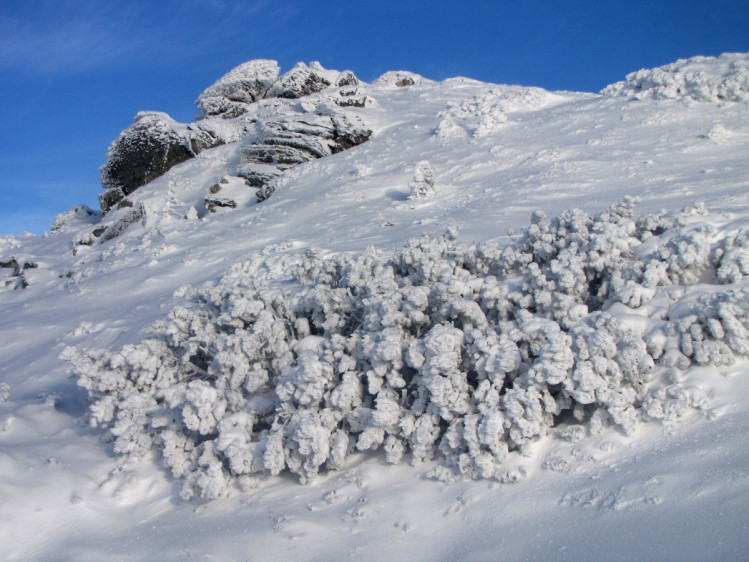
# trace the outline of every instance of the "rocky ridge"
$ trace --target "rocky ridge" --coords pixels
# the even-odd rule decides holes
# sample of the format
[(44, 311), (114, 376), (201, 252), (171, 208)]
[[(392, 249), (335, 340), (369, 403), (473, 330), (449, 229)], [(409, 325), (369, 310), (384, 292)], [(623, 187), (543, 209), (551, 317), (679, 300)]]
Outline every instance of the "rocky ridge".
[[(261, 203), (276, 189), (272, 181), (292, 166), (340, 152), (367, 141), (373, 132), (359, 111), (367, 106), (367, 97), (356, 87), (361, 84), (352, 71), (327, 70), (317, 62), (299, 63), (283, 75), (279, 75), (279, 66), (275, 61), (260, 59), (245, 63), (230, 71), (198, 96), (196, 104), (200, 111), (196, 123), (179, 123), (163, 112), (139, 112), (132, 125), (122, 132), (109, 148), (105, 164), (101, 168), (101, 184), (105, 191), (98, 198), (108, 226), (98, 226), (78, 239), (78, 244), (91, 245), (107, 231), (117, 236), (130, 224), (144, 218), (145, 210), (127, 199), (137, 189), (163, 175), (176, 165), (195, 157), (205, 150), (233, 142), (242, 142), (241, 162), (235, 176), (243, 179), (247, 192)], [(220, 208), (237, 207), (236, 189), (225, 189), (231, 178), (218, 178), (202, 200), (189, 210), (185, 218), (196, 218)], [(392, 74), (399, 87), (414, 84), (421, 77), (404, 72)], [(300, 98), (309, 98), (315, 94), (323, 96), (306, 101), (296, 101)]]

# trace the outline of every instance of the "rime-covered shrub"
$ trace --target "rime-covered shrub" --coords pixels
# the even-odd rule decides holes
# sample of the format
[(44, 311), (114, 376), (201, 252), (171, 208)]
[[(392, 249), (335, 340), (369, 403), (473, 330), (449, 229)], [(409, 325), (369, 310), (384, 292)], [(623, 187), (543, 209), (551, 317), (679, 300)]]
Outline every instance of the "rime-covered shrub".
[(729, 233), (712, 253), (712, 259), (713, 265), (716, 269), (717, 278), (720, 283), (738, 283), (749, 274), (749, 230), (740, 230), (738, 231)]
[(699, 402), (677, 377), (692, 365), (726, 365), (749, 355), (749, 294), (743, 280), (746, 274), (745, 231), (726, 232), (700, 225), (701, 214), (634, 216), (635, 200), (628, 199), (593, 217), (574, 209), (552, 219), (537, 211), (523, 234), (508, 247), (487, 243), (470, 246), (458, 242), (454, 230), (441, 237), (412, 240), (387, 259), (372, 247), (356, 257), (311, 249), (303, 255), (267, 252), (235, 266), (219, 281), (179, 292), (186, 301), (150, 329), (141, 342), (115, 351), (67, 349), (63, 354), (79, 386), (88, 391), (90, 423), (105, 428), (116, 453), (138, 457), (155, 448), (174, 477), (184, 480), (183, 497), (217, 498), (240, 476), (291, 472), (307, 483), (320, 471), (342, 469), (351, 452), (381, 450), (388, 463), (440, 461), (439, 478), (503, 478), (506, 457), (553, 431), (574, 444), (610, 425), (630, 434), (643, 420), (673, 420)]
[(410, 184), (411, 194), (411, 198), (421, 198), (426, 197), (434, 191), (434, 172), (431, 165), (428, 161), (425, 160), (420, 162), (415, 166), (413, 178)]
[(749, 55), (745, 53), (724, 53), (719, 58), (700, 56), (687, 59), (681, 59), (673, 63), (653, 69), (644, 69), (628, 74), (626, 80), (609, 85), (601, 93), (605, 95), (614, 96), (623, 95), (637, 98), (670, 99), (683, 99), (687, 98), (700, 102), (739, 102), (749, 99)]

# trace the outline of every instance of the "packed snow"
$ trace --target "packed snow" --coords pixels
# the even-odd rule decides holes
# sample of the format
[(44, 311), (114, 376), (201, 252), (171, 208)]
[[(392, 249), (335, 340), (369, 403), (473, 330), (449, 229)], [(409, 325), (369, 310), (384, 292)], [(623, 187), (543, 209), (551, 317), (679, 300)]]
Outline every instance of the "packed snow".
[[(229, 141), (204, 150), (133, 191), (106, 215), (82, 206), (64, 212), (44, 236), (0, 237), (1, 364), (0, 375), (0, 537), (6, 559), (324, 559), (343, 556), (360, 559), (746, 559), (749, 554), (749, 420), (749, 363), (749, 110), (746, 53), (701, 57), (635, 73), (597, 94), (487, 84), (460, 77), (437, 83), (401, 70), (365, 85), (349, 74), (301, 64), (282, 75), (273, 61), (252, 61), (233, 70), (198, 98), (201, 118)], [(285, 138), (290, 128), (304, 138), (305, 151), (330, 131), (372, 131), (364, 141), (277, 167), (262, 198), (247, 181), (248, 151), (255, 155), (261, 139)]]

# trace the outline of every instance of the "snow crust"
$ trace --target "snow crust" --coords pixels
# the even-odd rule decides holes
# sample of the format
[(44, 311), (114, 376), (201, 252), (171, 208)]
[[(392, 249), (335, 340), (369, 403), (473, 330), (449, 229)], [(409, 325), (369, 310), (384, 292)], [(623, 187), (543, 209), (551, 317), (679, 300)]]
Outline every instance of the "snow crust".
[[(749, 431), (747, 364), (706, 343), (740, 333), (746, 313), (749, 147), (747, 101), (690, 104), (678, 99), (549, 92), (459, 80), (396, 87), (388, 83), (328, 88), (301, 100), (263, 99), (237, 121), (288, 107), (301, 118), (347, 97), (366, 98), (365, 106), (345, 109), (366, 119), (373, 138), (356, 148), (284, 170), (267, 201), (237, 197), (237, 206), (203, 214), (193, 212), (223, 177), (227, 194), (240, 189), (241, 135), (178, 165), (130, 195), (132, 205), (102, 218), (72, 210), (46, 236), (0, 237), (0, 262), (18, 265), (0, 268), (2, 364), (0, 368), (0, 535), (6, 559), (282, 558), (327, 559), (343, 555), (359, 558), (508, 559), (747, 559)], [(327, 440), (327, 455), (334, 463), (304, 487), (284, 469), (283, 441), (268, 448), (268, 472), (246, 473), (224, 488), (214, 486), (225, 466), (206, 456), (202, 487), (217, 500), (181, 499), (184, 479), (160, 468), (187, 442), (177, 433), (165, 437), (164, 455), (137, 439), (127, 441), (144, 453), (140, 463), (114, 453), (114, 442), (102, 443), (103, 431), (82, 422), (92, 411), (86, 392), (70, 381), (61, 354), (68, 347), (114, 351), (142, 346), (149, 328), (190, 303), (214, 287), (257, 289), (243, 263), (281, 272), (285, 263), (342, 264), (375, 245), (378, 264), (413, 239), (450, 237), (446, 245), (507, 248), (526, 239), (524, 228), (534, 224), (534, 256), (548, 251), (551, 220), (570, 208), (595, 217), (627, 196), (640, 197), (636, 214), (656, 218), (641, 225), (654, 235), (629, 248), (627, 235), (612, 237), (623, 244), (600, 252), (601, 260), (630, 249), (640, 266), (622, 272), (606, 312), (644, 341), (619, 353), (636, 365), (646, 355), (674, 362), (653, 373), (637, 406), (641, 419), (627, 436), (619, 426), (568, 417), (508, 455), (499, 479), (435, 483), (443, 458), (415, 466), (386, 464), (399, 453), (395, 441), (373, 453), (364, 446), (380, 438), (368, 431), (360, 449), (344, 453), (343, 439)], [(281, 396), (311, 404), (321, 392), (314, 382), (329, 376), (320, 355), (327, 341), (310, 320), (293, 324), (299, 342), (288, 350), (297, 357), (278, 388)], [(241, 472), (253, 467), (256, 414), (243, 410), (225, 418), (215, 450)], [(218, 390), (198, 377), (170, 396), (198, 435), (219, 421)], [(547, 274), (528, 265), (521, 276), (541, 305), (580, 321), (586, 312), (580, 303), (563, 309), (544, 299), (548, 282), (576, 288), (577, 271), (573, 263)], [(299, 415), (289, 427), (289, 448), (301, 469), (318, 464), (324, 441), (313, 417)], [(482, 322), (474, 307), (466, 303), (447, 306), (443, 324), (423, 343), (463, 356), (455, 331)], [(569, 365), (563, 331), (538, 342), (539, 362), (532, 374), (553, 387)], [(746, 59), (744, 54), (697, 61), (709, 84), (718, 84)], [(384, 329), (371, 342), (371, 361), (390, 366), (399, 358), (392, 337)], [(89, 245), (78, 243), (95, 227), (109, 229), (135, 208), (144, 214), (110, 239)], [(346, 377), (335, 397), (339, 408), (355, 407), (360, 385), (368, 392), (370, 381)], [(384, 395), (362, 427), (391, 427), (397, 410)], [(517, 358), (505, 341), (486, 375), (496, 377), (517, 368)], [(254, 314), (251, 300), (216, 296), (236, 314)], [(431, 166), (434, 190), (423, 197), (411, 197), (413, 184), (426, 182), (425, 161)], [(415, 318), (424, 297), (414, 292), (401, 302)], [(372, 319), (399, 317), (387, 298)], [(261, 412), (277, 399), (258, 394), (251, 406)], [(441, 397), (434, 402), (448, 414), (462, 402)], [(282, 293), (295, 285), (288, 277), (264, 289)], [(544, 334), (550, 320), (533, 314), (530, 326)], [(132, 396), (129, 411), (147, 413), (148, 403)], [(450, 364), (422, 353), (429, 369), (447, 368)], [(426, 378), (435, 395), (447, 397), (450, 389)], [(239, 131), (232, 119), (210, 119), (228, 131)], [(228, 369), (242, 369), (231, 353), (221, 356)], [(334, 326), (332, 310), (310, 308)], [(498, 445), (485, 430), (481, 450)], [(136, 356), (145, 369), (157, 353)], [(410, 247), (432, 257), (429, 243)], [(440, 277), (442, 266), (419, 273)], [(247, 378), (262, 389), (261, 374)], [(499, 427), (488, 417), (485, 428)]]

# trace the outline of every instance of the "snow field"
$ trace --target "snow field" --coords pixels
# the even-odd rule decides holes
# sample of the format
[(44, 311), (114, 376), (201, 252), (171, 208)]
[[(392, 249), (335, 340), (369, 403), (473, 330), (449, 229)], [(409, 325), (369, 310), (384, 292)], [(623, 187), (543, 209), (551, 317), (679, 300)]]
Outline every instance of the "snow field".
[[(592, 217), (628, 196), (639, 196), (638, 216), (691, 208), (672, 236), (664, 232), (640, 242), (635, 257), (672, 249), (668, 256), (690, 256), (707, 266), (692, 279), (674, 279), (638, 308), (633, 300), (648, 295), (625, 281), (616, 294), (628, 303), (614, 306), (639, 333), (667, 320), (657, 318), (667, 310), (679, 322), (695, 314), (699, 320), (645, 344), (648, 354), (667, 341), (694, 342), (715, 338), (714, 291), (741, 300), (745, 280), (720, 285), (713, 257), (725, 240), (736, 240), (721, 260), (740, 269), (746, 244), (736, 237), (749, 218), (746, 101), (698, 101), (686, 94), (674, 99), (566, 93), (528, 93), (526, 106), (505, 105), (503, 100), (523, 98), (523, 89), (455, 79), (438, 84), (424, 81), (402, 90), (389, 83), (358, 86), (372, 102), (366, 111), (375, 136), (357, 148), (287, 170), (272, 197), (258, 206), (252, 199), (194, 221), (182, 219), (222, 176), (236, 177), (241, 142), (205, 151), (132, 194), (134, 204), (143, 204), (147, 216), (112, 241), (74, 248), (73, 240), (100, 219), (82, 214), (46, 236), (0, 237), (0, 259), (38, 264), (24, 271), (26, 290), (0, 283), (2, 361), (0, 376), (9, 396), (0, 405), (0, 538), (7, 559), (198, 558), (247, 559), (292, 556), (313, 559), (347, 556), (362, 559), (401, 558), (542, 559), (638, 558), (643, 559), (746, 559), (748, 398), (745, 364), (655, 368), (647, 390), (676, 386), (688, 394), (691, 406), (675, 418), (658, 417), (681, 409), (679, 396), (660, 395), (637, 415), (658, 420), (635, 425), (629, 437), (613, 424), (577, 443), (580, 425), (589, 434), (589, 420), (566, 419), (507, 456), (508, 483), (477, 479), (446, 484), (425, 477), (445, 466), (444, 455), (415, 467), (386, 464), (386, 453), (350, 451), (339, 471), (324, 470), (305, 487), (286, 471), (271, 479), (257, 474), (219, 500), (180, 499), (184, 479), (173, 480), (151, 452), (139, 464), (112, 454), (111, 444), (100, 443), (101, 430), (82, 423), (88, 408), (86, 393), (70, 382), (59, 354), (66, 348), (118, 350), (140, 344), (149, 328), (200, 292), (207, 281), (232, 286), (231, 264), (286, 255), (297, 262), (318, 248), (314, 262), (335, 261), (335, 255), (359, 256), (372, 244), (384, 263), (410, 239), (428, 235), (438, 240), (450, 226), (458, 229), (457, 246), (517, 243), (536, 208), (553, 218), (576, 206)], [(434, 193), (409, 200), (418, 163), (425, 161), (433, 168)], [(719, 75), (731, 55), (717, 63), (698, 59), (702, 71)], [(537, 294), (547, 277), (523, 270)], [(674, 399), (675, 411), (662, 405)]]

